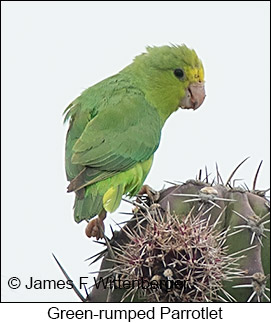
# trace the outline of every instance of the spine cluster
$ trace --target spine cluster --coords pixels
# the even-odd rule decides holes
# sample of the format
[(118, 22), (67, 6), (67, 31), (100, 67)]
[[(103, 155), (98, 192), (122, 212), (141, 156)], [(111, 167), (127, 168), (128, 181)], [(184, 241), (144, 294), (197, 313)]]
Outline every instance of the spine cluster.
[(270, 302), (270, 204), (265, 191), (255, 189), (258, 170), (255, 177), (252, 191), (246, 187), (235, 187), (232, 179), (241, 162), (224, 184), (217, 169), (217, 180), (210, 183), (207, 174), (205, 179), (201, 181), (201, 172), (196, 180), (190, 180), (180, 185), (174, 183), (168, 188), (154, 194), (159, 197), (155, 202), (151, 196), (141, 196), (133, 203), (136, 207), (133, 212), (133, 216), (120, 231), (114, 231), (112, 239), (105, 238), (106, 249), (98, 255), (94, 261), (104, 257), (98, 277), (113, 277), (123, 281), (135, 281), (142, 282), (127, 289), (117, 290), (108, 286), (106, 294), (94, 288), (88, 296), (88, 301), (124, 301), (187, 302)]

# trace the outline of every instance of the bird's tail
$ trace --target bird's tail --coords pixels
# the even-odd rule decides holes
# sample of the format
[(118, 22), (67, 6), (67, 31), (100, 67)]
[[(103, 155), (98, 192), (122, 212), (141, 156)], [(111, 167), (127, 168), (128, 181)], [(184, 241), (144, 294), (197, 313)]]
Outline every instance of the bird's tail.
[(77, 223), (83, 220), (89, 220), (100, 213), (104, 208), (108, 212), (112, 213), (117, 209), (121, 201), (122, 196), (124, 193), (124, 186), (125, 185), (121, 184), (116, 186), (111, 187), (103, 194), (98, 190), (96, 185), (91, 185), (76, 192), (76, 195), (74, 207), (74, 218)]
[(74, 218), (77, 223), (81, 222), (83, 220), (88, 220), (92, 218), (101, 212), (103, 208), (103, 196), (98, 194), (92, 195), (94, 194), (89, 194), (87, 193), (87, 189), (85, 190), (84, 188), (85, 192), (83, 197), (78, 194), (76, 194), (76, 196), (74, 206)]

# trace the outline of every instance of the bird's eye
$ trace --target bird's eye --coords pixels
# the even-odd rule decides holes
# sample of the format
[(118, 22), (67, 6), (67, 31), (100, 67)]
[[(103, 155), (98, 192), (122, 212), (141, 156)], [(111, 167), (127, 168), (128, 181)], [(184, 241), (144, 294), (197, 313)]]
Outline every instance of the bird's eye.
[(178, 68), (174, 70), (174, 74), (178, 79), (182, 79), (184, 77), (184, 73), (182, 69)]

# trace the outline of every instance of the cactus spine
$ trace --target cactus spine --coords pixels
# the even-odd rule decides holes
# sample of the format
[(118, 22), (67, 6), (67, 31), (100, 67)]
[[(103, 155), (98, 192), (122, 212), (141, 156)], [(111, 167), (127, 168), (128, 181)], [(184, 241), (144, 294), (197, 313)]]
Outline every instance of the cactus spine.
[(230, 182), (240, 163), (224, 186), (218, 172), (217, 182), (208, 183), (208, 175), (205, 180), (201, 181), (201, 172), (197, 180), (190, 180), (180, 185), (175, 184), (168, 188), (159, 192), (159, 198), (155, 203), (148, 196), (142, 196), (134, 203), (136, 207), (133, 218), (119, 231), (114, 232), (111, 241), (105, 237), (107, 249), (97, 256), (98, 259), (104, 256), (98, 278), (108, 278), (124, 282), (138, 282), (131, 284), (130, 288), (109, 284), (106, 291), (94, 287), (88, 296), (87, 301), (120, 301), (199, 302), (207, 301), (216, 302), (222, 301), (229, 302), (270, 302), (270, 284), (269, 280), (270, 272), (270, 223), (269, 202), (265, 196), (266, 191), (255, 191), (255, 184), (250, 192), (247, 188), (233, 187)]

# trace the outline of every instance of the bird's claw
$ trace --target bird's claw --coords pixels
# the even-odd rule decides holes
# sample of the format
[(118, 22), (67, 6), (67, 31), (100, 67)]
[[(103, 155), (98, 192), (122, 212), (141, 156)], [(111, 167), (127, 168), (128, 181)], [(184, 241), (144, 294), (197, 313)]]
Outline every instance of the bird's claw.
[(96, 218), (95, 218), (90, 221), (89, 222), (85, 230), (86, 235), (90, 238), (91, 237), (96, 237), (97, 241), (98, 240), (104, 237), (104, 226), (103, 219), (101, 219), (98, 217)]
[(156, 191), (148, 185), (143, 185), (138, 194), (139, 195), (141, 195), (146, 194), (152, 203), (154, 203), (158, 201), (160, 196), (160, 193), (157, 191)]

